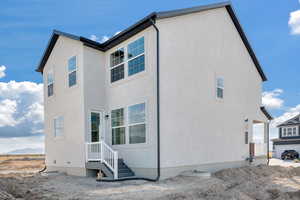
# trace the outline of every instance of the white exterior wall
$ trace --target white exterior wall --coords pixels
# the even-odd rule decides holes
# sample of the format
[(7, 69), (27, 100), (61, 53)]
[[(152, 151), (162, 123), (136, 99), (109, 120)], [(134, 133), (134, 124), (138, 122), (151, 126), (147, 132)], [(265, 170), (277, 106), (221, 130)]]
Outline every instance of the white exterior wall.
[[(146, 143), (140, 144), (129, 144), (128, 129), (126, 135), (126, 145), (112, 145), (113, 149), (118, 150), (120, 157), (124, 159), (125, 163), (132, 168), (156, 168), (156, 148), (156, 137), (157, 133), (156, 128), (156, 73), (156, 36), (153, 27), (150, 27), (106, 52), (105, 53), (106, 62), (105, 66), (106, 74), (106, 87), (107, 111), (132, 105), (145, 102), (146, 104)], [(145, 45), (145, 70), (129, 77), (125, 75), (125, 79), (110, 83), (110, 74), (109, 57), (116, 49), (124, 47), (144, 35)], [(112, 138), (111, 131), (110, 118), (107, 123), (106, 137), (106, 141), (111, 145)], [(127, 74), (126, 69), (124, 74)]]
[[(249, 155), (249, 146), (245, 142), (245, 131), (247, 126), (251, 139), (253, 119), (268, 122), (260, 110), (261, 102), (261, 88), (262, 80), (230, 17), (224, 7), (207, 11), (159, 20), (157, 24), (160, 31), (160, 38), (161, 102), (161, 166), (165, 169), (172, 167), (180, 167), (205, 164), (244, 161)], [(225, 88), (223, 101), (216, 99), (216, 76), (223, 76)], [(249, 120), (248, 125), (245, 124), (245, 119)]]
[[(84, 168), (85, 149), (84, 148), (84, 131), (83, 86), (82, 82), (83, 78), (83, 72), (82, 68), (83, 64), (83, 59), (82, 54), (83, 48), (82, 43), (62, 36), (60, 36), (57, 41), (55, 46), (45, 66), (43, 75), (44, 83), (45, 126), (45, 131), (46, 137), (45, 142), (46, 160), (46, 164), (49, 170), (59, 168), (65, 170), (70, 167), (74, 168), (70, 173), (74, 172), (75, 174), (84, 175), (85, 171), (74, 171), (74, 169)], [(77, 56), (77, 85), (70, 88), (68, 86), (68, 59), (73, 56)], [(64, 133), (62, 137), (54, 137), (54, 118), (60, 116), (64, 116)], [(47, 96), (47, 72), (52, 69), (54, 73), (54, 95), (50, 97)]]

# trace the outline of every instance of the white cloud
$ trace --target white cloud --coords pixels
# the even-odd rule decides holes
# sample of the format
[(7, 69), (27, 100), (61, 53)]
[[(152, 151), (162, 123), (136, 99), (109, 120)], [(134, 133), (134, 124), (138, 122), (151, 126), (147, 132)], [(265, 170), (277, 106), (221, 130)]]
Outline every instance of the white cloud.
[(1, 101), (0, 102), (0, 127), (7, 126), (14, 126), (18, 123), (17, 122), (14, 118), (14, 113), (16, 112), (17, 108), (17, 104), (15, 100), (6, 99)]
[(0, 78), (2, 78), (6, 76), (5, 72), (6, 68), (3, 64), (1, 67), (0, 65)]
[(300, 34), (300, 10), (297, 10), (292, 12), (291, 11), (289, 20), (288, 25), (290, 26), (291, 30), (291, 34), (297, 35)]
[(279, 97), (283, 92), (283, 90), (281, 89), (276, 89), (272, 91), (269, 91), (263, 92), (262, 97), (262, 104), (269, 109), (279, 109), (283, 107), (284, 101), (280, 98)]
[(23, 82), (9, 81), (11, 82), (0, 82), (0, 138), (7, 137), (15, 137), (30, 136), (35, 134), (39, 134), (43, 132), (43, 115), (44, 117), (43, 108), (43, 84), (39, 84), (32, 82), (27, 81)]
[[(105, 35), (101, 37), (101, 39), (95, 35), (93, 33), (90, 37), (91, 40), (101, 43), (103, 43), (110, 39), (111, 37), (111, 36)], [(122, 31), (117, 31), (113, 36), (114, 36), (120, 33)]]
[(94, 41), (98, 41), (99, 38), (95, 35), (92, 35), (91, 34), (90, 39)]
[(110, 37), (105, 35), (105, 36), (102, 37), (100, 41), (100, 43), (103, 43), (107, 41), (107, 39), (108, 41)]

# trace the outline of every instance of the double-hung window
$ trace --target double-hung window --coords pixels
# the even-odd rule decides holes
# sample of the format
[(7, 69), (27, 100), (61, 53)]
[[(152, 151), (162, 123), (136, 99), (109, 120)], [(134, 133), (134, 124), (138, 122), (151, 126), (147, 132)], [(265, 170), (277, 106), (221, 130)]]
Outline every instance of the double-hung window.
[(61, 116), (60, 116), (54, 119), (54, 136), (56, 137), (61, 136), (63, 135), (64, 125), (64, 118)]
[(77, 81), (77, 63), (76, 56), (71, 57), (68, 61), (68, 83), (69, 87), (71, 87), (75, 85), (76, 85)]
[(296, 126), (292, 127), (283, 127), (282, 130), (282, 135), (283, 137), (287, 137), (298, 136), (298, 127)]
[(53, 96), (54, 92), (54, 81), (53, 72), (51, 71), (50, 70), (47, 74), (47, 91), (48, 97)]
[(110, 64), (111, 70), (110, 68), (111, 74), (111, 83), (112, 83), (119, 80), (124, 79), (124, 74), (125, 74), (124, 70), (125, 66), (124, 61), (125, 51), (124, 53), (124, 48), (121, 48), (119, 49), (110, 55)]
[(220, 77), (218, 77), (216, 81), (216, 97), (219, 99), (223, 99), (224, 97), (224, 79)]
[(145, 107), (145, 103), (143, 103), (134, 105), (128, 107), (128, 119), (129, 139), (129, 143), (132, 144), (141, 143), (145, 143), (146, 141), (146, 123)]
[(117, 49), (116, 51), (111, 54), (110, 55), (110, 75), (111, 83), (115, 82), (143, 71), (145, 70), (145, 56), (144, 41), (144, 37), (142, 37), (130, 43), (125, 47)]
[(128, 76), (129, 76), (133, 75), (142, 71), (144, 71), (145, 67), (145, 63), (144, 46), (144, 37), (142, 37), (129, 44), (127, 48), (128, 54), (128, 60), (129, 58), (128, 65)]
[(111, 118), (112, 136), (112, 144), (114, 145), (121, 144), (125, 144), (126, 141), (124, 140), (126, 139), (125, 134), (126, 129), (125, 126), (124, 109), (122, 108), (118, 109), (116, 109), (111, 111)]

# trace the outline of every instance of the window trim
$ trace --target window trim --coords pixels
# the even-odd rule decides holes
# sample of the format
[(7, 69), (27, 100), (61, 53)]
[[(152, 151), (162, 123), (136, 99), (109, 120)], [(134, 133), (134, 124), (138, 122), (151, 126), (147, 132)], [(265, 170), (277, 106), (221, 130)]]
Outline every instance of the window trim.
[[(148, 125), (147, 127), (148, 121), (148, 103), (147, 99), (142, 101), (137, 102), (139, 103), (135, 103), (127, 105), (120, 106), (110, 109), (110, 118), (111, 116), (111, 111), (123, 108), (124, 110), (124, 126), (112, 127), (111, 118), (110, 121), (110, 141), (112, 146), (117, 147), (135, 147), (139, 145), (146, 145), (149, 143), (148, 138)], [(144, 103), (145, 105), (145, 122), (141, 123), (134, 123), (129, 125), (129, 107), (135, 105), (139, 104), (143, 104)], [(129, 134), (129, 126), (139, 125), (141, 124), (145, 124), (145, 142), (143, 143), (130, 143)], [(123, 128), (121, 127), (125, 127), (125, 144), (112, 144), (112, 129), (115, 128)]]
[[(126, 113), (126, 109), (123, 107), (119, 107), (117, 108), (111, 109), (110, 112), (110, 129), (111, 141), (111, 145), (113, 146), (117, 146), (126, 145), (127, 143), (126, 125), (127, 124)], [(113, 129), (117, 129), (115, 128), (125, 128), (125, 143), (123, 144), (113, 144)], [(120, 126), (117, 126), (113, 127), (112, 124), (112, 111), (117, 110), (119, 109), (123, 109), (123, 116), (124, 124)]]
[[(138, 37), (137, 37), (133, 40), (132, 40), (121, 46), (113, 50), (108, 56), (109, 75), (109, 81), (110, 85), (114, 85), (123, 81), (128, 80), (135, 76), (144, 73), (142, 72), (146, 72), (146, 42), (145, 38), (147, 38), (143, 35), (142, 35)], [(128, 45), (142, 38), (143, 38), (144, 38), (144, 52), (137, 55), (131, 58), (128, 58)], [(144, 55), (144, 60), (145, 58), (144, 65), (144, 70), (134, 74), (130, 75), (128, 75), (129, 69), (128, 63), (132, 60), (141, 56)], [(118, 50), (123, 48), (124, 50), (124, 61), (112, 67), (109, 65), (111, 64), (110, 59), (110, 55), (117, 51)], [(124, 76), (123, 78), (113, 82), (111, 82), (111, 70), (121, 65), (124, 64)]]
[[(297, 126), (289, 126), (285, 127), (282, 127), (281, 133), (281, 137), (297, 137), (299, 136), (299, 132), (298, 128), (300, 127)], [(292, 135), (288, 135), (288, 129), (291, 129), (292, 133), (291, 131)], [(295, 127), (296, 131), (296, 134), (294, 135), (293, 133), (295, 132), (293, 131)]]
[[(147, 142), (147, 106), (146, 101), (144, 102), (132, 104), (127, 106), (127, 120), (126, 127), (128, 134), (128, 139), (127, 144), (129, 145), (146, 144)], [(138, 104), (145, 104), (145, 120), (144, 122), (134, 123), (130, 124), (129, 119), (129, 107), (136, 105), (140, 105)], [(132, 126), (138, 125), (142, 125), (145, 124), (145, 142), (141, 143), (130, 143), (130, 135), (129, 128)]]
[[(224, 77), (222, 76), (216, 76), (215, 83), (216, 84), (215, 91), (215, 95), (217, 100), (224, 100), (224, 92), (225, 88), (224, 83)], [(222, 97), (218, 97), (218, 89), (222, 89), (222, 95), (223, 95)], [(218, 82), (219, 79), (222, 79), (223, 85), (224, 86), (219, 87)]]
[[(67, 82), (68, 88), (72, 88), (77, 85), (78, 81), (77, 75), (78, 73), (77, 74), (78, 68), (77, 63), (78, 59), (77, 61), (77, 56), (75, 55), (73, 56), (72, 56), (68, 59), (67, 70), (68, 74), (67, 72), (67, 76), (68, 84)], [(69, 79), (69, 75), (74, 72), (75, 72), (76, 72), (76, 83), (74, 85), (70, 86), (69, 81), (70, 81)], [(74, 70), (70, 71), (69, 70), (69, 60), (73, 58), (74, 57), (75, 57), (75, 61), (76, 65), (74, 66), (76, 66)]]
[[(53, 135), (55, 139), (64, 138), (65, 126), (65, 120), (63, 115), (59, 115), (53, 118), (53, 125), (54, 129), (53, 131)], [(55, 121), (60, 118), (61, 118), (62, 118), (63, 123), (62, 126), (62, 131), (61, 135), (57, 135), (56, 132), (56, 126)]]
[[(55, 83), (54, 78), (54, 73), (52, 69), (48, 71), (47, 74), (46, 78), (47, 86), (47, 97), (50, 98), (54, 96), (54, 81)], [(52, 95), (49, 96), (49, 92), (48, 89), (49, 91), (49, 86), (52, 84), (53, 85), (52, 88), (53, 88), (52, 91), (53, 89)], [(48, 80), (48, 78), (50, 73), (52, 74), (52, 82), (53, 83), (48, 83), (49, 78)]]

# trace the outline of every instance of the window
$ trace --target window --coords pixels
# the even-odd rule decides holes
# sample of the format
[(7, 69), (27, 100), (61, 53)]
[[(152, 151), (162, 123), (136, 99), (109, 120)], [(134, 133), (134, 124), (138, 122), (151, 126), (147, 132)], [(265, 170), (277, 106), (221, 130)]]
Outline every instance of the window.
[(98, 142), (99, 140), (99, 134), (100, 118), (100, 113), (92, 112), (91, 115), (91, 142)]
[(248, 144), (248, 138), (249, 140), (248, 136), (248, 132), (245, 132), (245, 144)]
[(47, 77), (47, 91), (48, 97), (53, 96), (54, 92), (54, 83), (53, 72), (48, 72)]
[(133, 75), (142, 71), (144, 71), (145, 67), (145, 59), (143, 54), (142, 56), (140, 56), (134, 59), (129, 61), (128, 64), (128, 76), (129, 76)]
[(128, 61), (128, 76), (129, 76), (133, 75), (142, 71), (144, 71), (145, 67), (145, 63), (144, 48), (144, 37), (142, 37), (129, 44), (127, 48), (128, 50), (128, 59), (132, 59)]
[(68, 61), (68, 79), (69, 87), (71, 87), (75, 85), (76, 85), (77, 81), (77, 67), (76, 56), (71, 57)]
[(64, 120), (62, 116), (55, 118), (54, 121), (54, 135), (55, 137), (62, 136), (63, 134), (64, 124)]
[(222, 99), (223, 99), (224, 95), (224, 79), (219, 77), (216, 82), (218, 83), (216, 83), (217, 85), (216, 92), (217, 98)]
[(145, 113), (145, 103), (141, 103), (143, 104), (137, 104), (129, 107), (128, 110), (128, 114), (129, 138), (129, 143), (132, 144), (141, 143), (145, 143), (146, 139), (146, 134)]
[(128, 48), (128, 59), (130, 59), (139, 55), (140, 55), (144, 53), (144, 37), (142, 37), (129, 44), (127, 48)]
[(111, 82), (114, 82), (120, 80), (124, 78), (124, 63), (123, 65), (124, 59), (124, 48), (120, 48), (122, 49), (119, 49), (110, 55), (110, 59), (111, 75)]
[(120, 144), (125, 144), (125, 130), (124, 109), (122, 108), (120, 109), (112, 110), (111, 113), (111, 117), (112, 135), (112, 143), (113, 145)]
[[(110, 55), (110, 73), (111, 83), (112, 83), (125, 78), (125, 76), (131, 76), (145, 70), (145, 65), (144, 44), (144, 37), (142, 37), (127, 45), (127, 47), (122, 48), (118, 49)], [(127, 55), (127, 59), (126, 61), (125, 55)], [(126, 73), (128, 75), (125, 75), (125, 71)], [(127, 52), (127, 54), (124, 53)]]
[(294, 127), (282, 127), (282, 137), (287, 137), (298, 136), (298, 127), (296, 126)]

